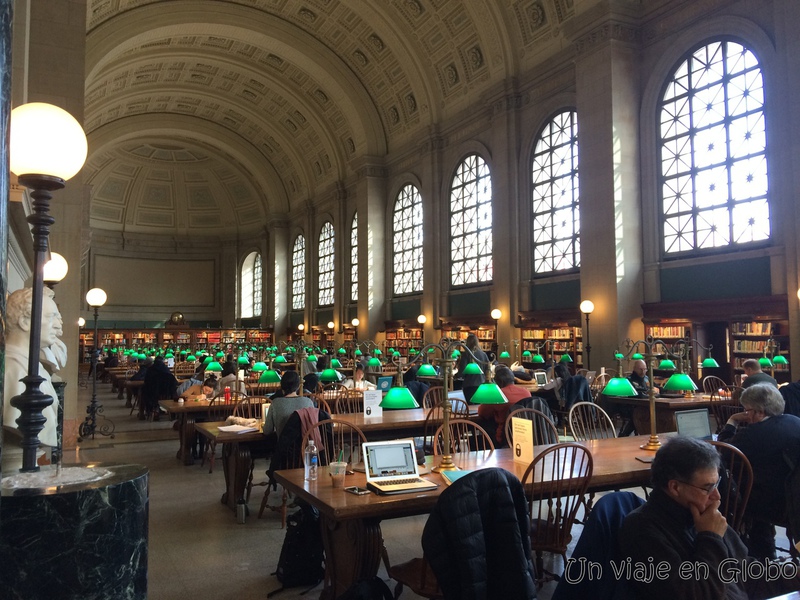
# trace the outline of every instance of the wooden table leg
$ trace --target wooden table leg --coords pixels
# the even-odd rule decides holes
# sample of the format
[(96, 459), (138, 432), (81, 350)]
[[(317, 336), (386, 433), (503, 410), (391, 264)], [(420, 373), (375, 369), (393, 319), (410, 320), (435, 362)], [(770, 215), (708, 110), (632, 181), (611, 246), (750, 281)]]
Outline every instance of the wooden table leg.
[(320, 600), (333, 600), (341, 595), (356, 582), (363, 579), (370, 579), (377, 574), (383, 547), (383, 542), (380, 521), (376, 519), (361, 519), (342, 521), (333, 521), (323, 515), (321, 519), (322, 534), (325, 551), (326, 563), (325, 586), (320, 596)]
[(187, 413), (179, 413), (178, 419), (179, 423), (179, 430), (180, 446), (177, 454), (177, 458), (182, 461), (184, 465), (194, 465), (194, 459), (192, 453), (192, 448), (195, 442), (195, 418)]
[(225, 481), (225, 492), (220, 501), (234, 511), (240, 499), (244, 500), (251, 461), (250, 445), (246, 443), (225, 443), (222, 450), (222, 459)]

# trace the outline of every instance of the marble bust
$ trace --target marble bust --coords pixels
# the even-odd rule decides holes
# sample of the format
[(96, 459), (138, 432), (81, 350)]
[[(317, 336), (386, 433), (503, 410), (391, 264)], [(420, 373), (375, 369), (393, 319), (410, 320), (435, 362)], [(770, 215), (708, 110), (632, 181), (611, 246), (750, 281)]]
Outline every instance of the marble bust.
[[(30, 334), (32, 288), (22, 288), (11, 293), (8, 298), (6, 312), (6, 334), (4, 392), (4, 409), (3, 418), (4, 426), (16, 429), (20, 411), (11, 405), (10, 400), (24, 391), (26, 387), (20, 380), (27, 375)], [(61, 316), (54, 299), (54, 292), (46, 287), (43, 292), (39, 374), (44, 379), (39, 388), (43, 393), (52, 397), (55, 402), (43, 410), (43, 415), (46, 419), (45, 426), (38, 436), (43, 445), (57, 446), (57, 406), (58, 398), (51, 380), (51, 372), (63, 366), (66, 362), (66, 347), (59, 338), (63, 333)]]

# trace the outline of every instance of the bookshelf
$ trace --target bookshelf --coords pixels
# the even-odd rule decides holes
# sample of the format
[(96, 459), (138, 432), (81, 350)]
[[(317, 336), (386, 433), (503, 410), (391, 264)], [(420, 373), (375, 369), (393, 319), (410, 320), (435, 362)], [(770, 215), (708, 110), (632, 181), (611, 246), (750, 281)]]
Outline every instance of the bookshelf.
[[(734, 374), (743, 374), (743, 362), (748, 359), (759, 359), (765, 355), (772, 359), (774, 347), (775, 355), (780, 354), (789, 362), (790, 358), (789, 353), (788, 322), (784, 321), (734, 321), (729, 324), (730, 340), (729, 344)], [(761, 368), (766, 372), (772, 374), (779, 383), (790, 381), (789, 364), (776, 364), (771, 368)]]
[(418, 326), (413, 326), (400, 322), (386, 322), (385, 337), (386, 350), (390, 347), (401, 353), (401, 357), (409, 357), (409, 351), (412, 347), (417, 350), (421, 349), (423, 342), (423, 330)]

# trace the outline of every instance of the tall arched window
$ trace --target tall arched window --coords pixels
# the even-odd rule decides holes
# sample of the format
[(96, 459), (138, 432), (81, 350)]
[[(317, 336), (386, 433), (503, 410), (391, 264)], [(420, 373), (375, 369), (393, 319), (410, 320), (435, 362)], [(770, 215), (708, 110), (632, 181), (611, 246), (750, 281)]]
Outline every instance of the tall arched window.
[(322, 227), (319, 235), (318, 254), (318, 269), (319, 273), (318, 286), (318, 306), (324, 306), (333, 305), (334, 301), (334, 226), (329, 222), (325, 222)]
[(350, 288), (351, 290), (350, 299), (353, 303), (358, 300), (358, 215), (356, 211), (352, 221), (350, 233)]
[(292, 254), (292, 310), (301, 310), (305, 308), (305, 267), (306, 263), (305, 252), (305, 241), (303, 235), (298, 235), (294, 242)]
[(393, 283), (394, 294), (404, 294), (423, 291), (423, 219), (421, 195), (416, 187), (410, 184), (403, 187), (399, 193), (394, 205), (393, 218)]
[(535, 274), (572, 269), (580, 266), (580, 239), (577, 112), (568, 110), (553, 117), (544, 127), (536, 142), (532, 163), (533, 269)]
[(693, 52), (676, 67), (667, 83), (660, 106), (659, 131), (664, 251), (667, 255), (750, 243), (769, 239), (770, 231), (763, 81), (758, 59), (748, 48), (729, 39), (704, 45)]
[(490, 171), (484, 160), (476, 154), (467, 157), (458, 167), (451, 186), (450, 201), (451, 282), (453, 286), (492, 281), (493, 275), (492, 252), (492, 188)]
[(243, 318), (249, 318), (261, 315), (262, 307), (262, 262), (260, 254), (256, 252), (252, 252), (243, 261), (240, 280), (241, 284), (241, 305), (240, 316)]

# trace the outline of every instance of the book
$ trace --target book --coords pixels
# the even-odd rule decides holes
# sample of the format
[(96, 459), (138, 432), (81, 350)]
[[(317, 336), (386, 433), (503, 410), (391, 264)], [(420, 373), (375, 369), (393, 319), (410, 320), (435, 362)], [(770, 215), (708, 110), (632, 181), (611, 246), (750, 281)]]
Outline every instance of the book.
[(457, 480), (466, 475), (473, 472), (472, 470), (450, 470), (446, 471), (441, 471), (442, 478), (448, 486)]
[(219, 431), (229, 433), (233, 433), (240, 434), (250, 432), (254, 432), (258, 431), (258, 428), (249, 426), (239, 425), (226, 425), (218, 427)]

